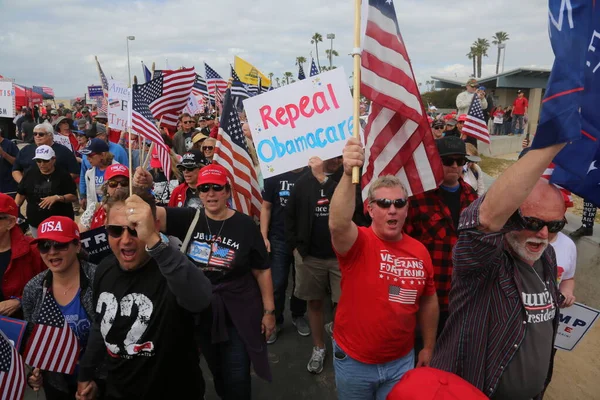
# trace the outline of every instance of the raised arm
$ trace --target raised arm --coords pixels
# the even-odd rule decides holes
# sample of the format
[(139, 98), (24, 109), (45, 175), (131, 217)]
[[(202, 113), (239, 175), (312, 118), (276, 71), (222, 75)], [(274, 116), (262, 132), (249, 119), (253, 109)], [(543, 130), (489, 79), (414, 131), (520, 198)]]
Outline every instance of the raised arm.
[(356, 240), (358, 236), (358, 229), (356, 225), (352, 220), (355, 209), (356, 188), (352, 183), (352, 169), (354, 166), (361, 167), (364, 161), (364, 150), (361, 145), (359, 140), (355, 138), (350, 138), (345, 146), (343, 154), (343, 159), (344, 173), (335, 191), (331, 201), (329, 221), (329, 225), (333, 247), (339, 254), (344, 255), (349, 251)]

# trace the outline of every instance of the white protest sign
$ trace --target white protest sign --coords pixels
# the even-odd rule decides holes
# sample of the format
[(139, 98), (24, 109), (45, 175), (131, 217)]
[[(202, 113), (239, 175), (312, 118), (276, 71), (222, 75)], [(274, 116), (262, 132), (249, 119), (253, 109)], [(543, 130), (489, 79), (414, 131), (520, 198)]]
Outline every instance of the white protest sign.
[(594, 309), (579, 303), (575, 303), (570, 307), (560, 309), (560, 321), (555, 343), (556, 348), (569, 351), (573, 350), (575, 347), (592, 326), (600, 314), (600, 311)]
[(353, 102), (343, 68), (338, 68), (278, 89), (244, 100), (244, 107), (256, 149), (263, 177), (268, 178), (295, 169), (306, 166), (310, 157), (317, 156), (324, 160), (339, 156), (348, 138), (352, 136), (353, 124)]
[(193, 116), (201, 112), (201, 111), (199, 107), (200, 100), (193, 94), (191, 92), (187, 100), (186, 105), (183, 110), (184, 113), (188, 113)]
[(13, 83), (5, 81), (0, 81), (0, 117), (8, 117), (13, 118), (15, 115), (15, 91), (13, 87)]
[(126, 130), (128, 126), (128, 119), (131, 94), (130, 93), (131, 89), (129, 89), (125, 83), (116, 80), (108, 79), (108, 85), (109, 89), (108, 94), (108, 101), (107, 114), (109, 127), (118, 130)]

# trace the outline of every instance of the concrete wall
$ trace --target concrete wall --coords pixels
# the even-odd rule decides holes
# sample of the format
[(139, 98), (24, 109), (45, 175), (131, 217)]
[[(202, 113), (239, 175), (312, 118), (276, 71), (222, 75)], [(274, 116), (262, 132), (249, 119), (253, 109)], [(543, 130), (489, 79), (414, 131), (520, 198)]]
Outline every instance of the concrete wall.
[(491, 136), (491, 146), (482, 142), (478, 142), (478, 149), (480, 153), (486, 156), (491, 157), (508, 154), (515, 153), (519, 153), (522, 149), (522, 142), (523, 138), (522, 135), (516, 135), (512, 136)]

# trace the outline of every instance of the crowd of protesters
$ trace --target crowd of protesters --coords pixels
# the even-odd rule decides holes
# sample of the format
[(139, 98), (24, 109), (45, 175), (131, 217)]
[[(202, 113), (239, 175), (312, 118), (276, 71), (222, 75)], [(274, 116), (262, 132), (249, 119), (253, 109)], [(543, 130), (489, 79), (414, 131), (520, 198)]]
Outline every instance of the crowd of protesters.
[[(43, 107), (24, 111), (17, 121), (17, 137), (26, 143), (20, 150), (9, 140), (1, 139), (0, 185), (0, 315), (22, 318), (33, 324), (40, 314), (45, 295), (52, 296), (81, 345), (81, 356), (74, 376), (31, 368), (26, 381), (36, 391), (43, 388), (47, 399), (95, 399), (203, 398), (207, 387), (198, 360), (205, 358), (218, 396), (223, 399), (251, 399), (252, 369), (259, 378), (272, 381), (267, 349), (290, 324), (301, 337), (311, 336), (312, 350), (307, 356), (307, 372), (320, 375), (331, 351), (338, 399), (395, 399), (413, 369), (451, 380), (473, 399), (541, 399), (551, 377), (559, 309), (574, 303), (575, 247), (563, 233), (565, 204), (559, 191), (540, 176), (562, 145), (530, 151), (504, 172), (486, 194), (477, 146), (462, 131), (469, 102), (478, 95), (498, 131), (505, 133), (507, 115), (516, 121), (515, 133), (522, 132), (527, 105), (521, 92), (512, 110), (491, 106), (492, 98), (472, 79), (456, 103), (461, 112), (429, 121), (445, 175), (439, 188), (411, 196), (396, 176), (381, 176), (371, 184), (366, 199), (351, 181), (353, 167), (363, 167), (365, 152), (359, 140), (350, 138), (342, 156), (326, 160), (311, 156), (306, 167), (262, 180), (263, 203), (259, 222), (230, 207), (233, 183), (226, 169), (214, 162), (220, 128), (215, 114), (180, 115), (176, 132), (163, 132), (174, 165), (168, 181), (155, 152), (135, 135), (109, 129), (106, 116), (75, 101), (74, 109)], [(112, 254), (94, 266), (82, 249), (81, 232), (104, 227)], [(258, 173), (259, 165), (244, 114), (239, 114), (249, 151)], [(287, 299), (293, 321), (284, 323)], [(333, 320), (325, 320), (329, 303)], [(18, 212), (26, 202), (25, 217)]]

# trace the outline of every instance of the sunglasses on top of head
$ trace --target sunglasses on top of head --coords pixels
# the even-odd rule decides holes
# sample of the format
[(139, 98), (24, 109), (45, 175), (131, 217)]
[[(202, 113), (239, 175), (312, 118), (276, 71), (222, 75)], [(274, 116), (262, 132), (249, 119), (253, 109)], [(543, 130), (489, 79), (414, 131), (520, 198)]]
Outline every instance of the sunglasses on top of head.
[(107, 225), (106, 228), (108, 235), (114, 238), (120, 238), (123, 234), (125, 230), (127, 230), (130, 236), (137, 237), (137, 231), (128, 226), (112, 225)]
[(375, 199), (370, 201), (370, 203), (376, 203), (379, 207), (384, 208), (390, 208), (392, 204), (393, 204), (395, 208), (399, 209), (405, 207), (407, 203), (407, 200), (403, 198), (395, 199), (379, 198), (381, 199)]
[(546, 221), (533, 217), (523, 217), (525, 229), (530, 231), (539, 232), (545, 225), (548, 229), (548, 233), (556, 233), (561, 231), (564, 227), (567, 221), (564, 217), (562, 220)]
[(217, 192), (223, 191), (225, 187), (224, 185), (212, 184), (203, 184), (198, 186), (200, 192), (205, 193), (209, 192), (210, 189), (212, 189)]
[(461, 167), (465, 165), (467, 163), (467, 159), (465, 158), (442, 157), (442, 162), (444, 166), (453, 166), (456, 161), (457, 166)]
[(118, 180), (120, 181), (113, 180), (109, 180), (107, 183), (108, 186), (113, 189), (118, 187), (119, 186), (123, 188), (127, 188), (129, 185), (129, 180)]
[(71, 242), (62, 243), (50, 240), (40, 240), (38, 243), (38, 249), (41, 254), (48, 254), (53, 247), (56, 252), (66, 251), (71, 243)]

